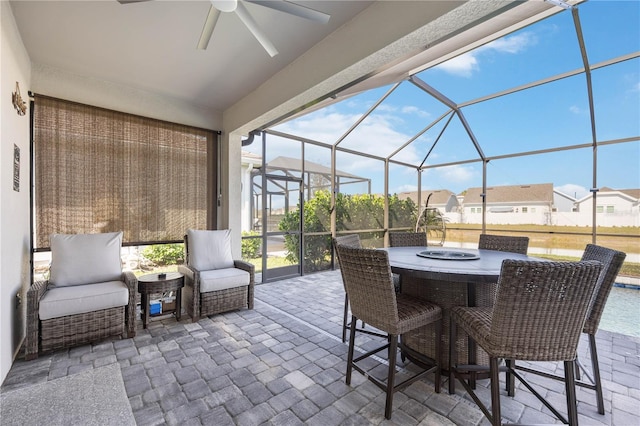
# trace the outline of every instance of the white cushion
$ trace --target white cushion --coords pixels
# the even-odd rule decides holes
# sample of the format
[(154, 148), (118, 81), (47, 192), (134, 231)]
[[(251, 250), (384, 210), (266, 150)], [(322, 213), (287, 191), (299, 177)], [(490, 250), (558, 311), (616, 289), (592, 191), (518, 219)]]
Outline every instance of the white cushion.
[(233, 268), (234, 264), (231, 251), (231, 243), (230, 230), (198, 230), (188, 229), (187, 236), (189, 259), (188, 264), (197, 270), (202, 271), (216, 269)]
[(122, 231), (113, 233), (91, 234), (55, 234), (50, 236), (50, 245), (52, 257), (50, 275), (50, 282), (58, 287), (65, 286), (70, 286), (116, 280), (121, 280), (122, 272), (122, 266), (120, 253), (122, 242)]
[(203, 293), (250, 285), (250, 274), (246, 271), (236, 268), (227, 268), (200, 272), (200, 292)]
[(41, 320), (45, 320), (70, 315), (78, 314), (127, 305), (129, 300), (128, 294), (128, 289), (125, 283), (121, 281), (108, 281), (110, 282), (95, 283), (88, 285), (65, 286), (61, 287), (50, 286), (40, 301), (39, 308), (39, 316)]

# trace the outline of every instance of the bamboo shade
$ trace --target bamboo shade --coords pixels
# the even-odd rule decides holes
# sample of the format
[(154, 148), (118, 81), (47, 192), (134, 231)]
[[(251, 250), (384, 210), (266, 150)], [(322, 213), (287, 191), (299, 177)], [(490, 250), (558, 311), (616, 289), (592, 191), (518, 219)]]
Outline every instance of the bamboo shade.
[(124, 243), (131, 244), (176, 241), (180, 241), (188, 228), (207, 229), (207, 197), (212, 193), (207, 184), (207, 152), (214, 156), (214, 132), (37, 95), (34, 101), (34, 160), (35, 248), (49, 248), (49, 235), (55, 233), (91, 233), (124, 231)]

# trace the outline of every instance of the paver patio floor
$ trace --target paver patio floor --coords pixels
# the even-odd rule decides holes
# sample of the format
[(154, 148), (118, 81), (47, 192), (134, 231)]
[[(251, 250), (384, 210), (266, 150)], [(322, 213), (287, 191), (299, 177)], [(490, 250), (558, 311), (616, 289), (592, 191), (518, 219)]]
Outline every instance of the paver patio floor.
[[(448, 395), (445, 382), (440, 394), (433, 393), (433, 376), (413, 384), (395, 396), (392, 421), (384, 420), (384, 393), (355, 371), (350, 387), (344, 383), (347, 347), (341, 340), (341, 332), (344, 292), (339, 271), (330, 271), (255, 286), (255, 310), (244, 310), (213, 316), (192, 324), (186, 314), (179, 323), (172, 318), (153, 321), (145, 331), (139, 321), (136, 338), (102, 342), (44, 355), (33, 361), (16, 360), (2, 387), (5, 391), (115, 363), (119, 364), (135, 419), (139, 425), (262, 425), (366, 425), (373, 424), (432, 425), (480, 425), (489, 423), (458, 384), (456, 395)], [(640, 339), (600, 330), (597, 337), (605, 397), (606, 415), (597, 415), (594, 392), (580, 387), (577, 392), (580, 423), (591, 425), (637, 425), (640, 421)], [(509, 398), (502, 389), (503, 421), (523, 423), (556, 423), (551, 414), (523, 385), (518, 385), (515, 398)], [(535, 376), (530, 380), (540, 386), (541, 392), (562, 412), (566, 412), (563, 383)], [(378, 343), (374, 337), (358, 336), (355, 347), (365, 350)], [(479, 396), (485, 401), (489, 400), (488, 380), (478, 381)], [(370, 364), (375, 374), (384, 375), (385, 365), (372, 360)], [(580, 357), (588, 364), (586, 338), (580, 344)], [(414, 369), (412, 365), (398, 364), (400, 376)], [(561, 373), (561, 366), (546, 362), (544, 368)]]

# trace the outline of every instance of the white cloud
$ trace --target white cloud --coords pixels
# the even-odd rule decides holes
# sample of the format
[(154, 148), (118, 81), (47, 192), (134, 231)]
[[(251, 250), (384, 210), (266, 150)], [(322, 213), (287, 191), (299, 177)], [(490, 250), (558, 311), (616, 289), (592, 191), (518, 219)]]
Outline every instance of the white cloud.
[(336, 109), (331, 107), (314, 112), (308, 115), (275, 127), (276, 130), (295, 135), (302, 135), (306, 138), (329, 144), (335, 143), (353, 123), (355, 123), (360, 116), (359, 114), (349, 114), (337, 112)]
[(418, 189), (417, 185), (405, 184), (404, 185), (400, 185), (396, 190), (397, 191), (391, 191), (393, 194), (393, 192), (397, 193), (408, 192), (413, 192), (418, 190)]
[(436, 68), (444, 70), (446, 72), (464, 77), (469, 77), (472, 75), (473, 71), (479, 69), (478, 62), (476, 57), (477, 53), (473, 50), (472, 52), (468, 52), (453, 58), (437, 66)]
[(573, 184), (567, 184), (555, 187), (554, 189), (562, 193), (575, 198), (580, 199), (589, 194), (589, 190), (581, 185)]
[(476, 71), (480, 71), (480, 57), (484, 54), (492, 52), (511, 54), (516, 54), (522, 52), (529, 46), (536, 44), (537, 41), (535, 35), (531, 32), (525, 32), (511, 36), (503, 37), (487, 44), (453, 58), (437, 66), (436, 68), (452, 74), (464, 77), (470, 77)]
[(514, 54), (519, 53), (527, 48), (527, 47), (536, 43), (536, 39), (534, 34), (530, 32), (524, 32), (519, 34), (504, 37), (491, 42), (478, 49), (479, 50), (494, 50), (498, 52)]
[(569, 107), (569, 111), (572, 113), (577, 115), (586, 112), (579, 107), (575, 105), (573, 105)]
[(396, 106), (385, 103), (381, 103), (375, 110), (377, 112), (383, 111), (386, 112), (397, 112), (398, 108)]
[[(351, 133), (339, 146), (360, 152), (367, 153), (380, 157), (385, 157), (407, 142), (414, 135), (408, 135), (396, 130), (398, 122), (402, 121), (401, 117), (391, 114), (372, 114)], [(313, 112), (308, 115), (275, 127), (276, 130), (295, 135), (301, 135), (309, 139), (333, 145), (356, 121), (361, 115), (340, 113), (333, 107)], [(354, 158), (348, 168), (352, 173), (365, 175), (371, 170), (378, 169), (380, 161), (369, 159), (365, 157)], [(413, 144), (401, 150), (393, 159), (416, 165), (421, 161), (424, 154), (418, 155)], [(270, 159), (279, 155), (288, 156), (293, 156), (290, 150), (290, 144), (273, 143), (269, 149)], [(393, 111), (393, 107), (389, 106), (386, 111)], [(273, 136), (269, 136), (268, 142), (274, 140)], [(416, 111), (412, 107), (409, 111)], [(341, 164), (342, 169), (346, 168)]]
[(445, 182), (453, 182), (457, 184), (471, 182), (474, 180), (475, 174), (473, 168), (462, 165), (456, 165), (436, 169), (439, 175), (441, 180)]
[(405, 114), (410, 114), (425, 118), (426, 117), (430, 117), (431, 115), (430, 113), (415, 106), (406, 106), (402, 107), (401, 112)]
[(478, 186), (477, 184), (481, 177), (473, 167), (466, 165), (455, 165), (453, 166), (442, 167), (431, 169), (426, 169), (423, 173), (423, 187), (448, 189), (457, 194), (466, 189), (473, 186)]

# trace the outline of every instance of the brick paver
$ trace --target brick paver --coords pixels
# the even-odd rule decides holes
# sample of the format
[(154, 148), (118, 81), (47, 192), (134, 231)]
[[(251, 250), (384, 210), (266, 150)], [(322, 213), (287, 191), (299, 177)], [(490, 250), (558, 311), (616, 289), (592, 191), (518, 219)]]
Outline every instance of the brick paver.
[[(255, 310), (243, 310), (204, 318), (195, 324), (184, 314), (180, 323), (171, 318), (152, 321), (146, 330), (139, 325), (136, 338), (103, 342), (48, 354), (29, 362), (17, 359), (1, 388), (5, 391), (114, 363), (119, 364), (130, 403), (138, 424), (237, 425), (364, 425), (384, 423), (384, 393), (355, 371), (350, 387), (344, 383), (347, 347), (341, 341), (344, 292), (339, 272), (331, 271), (256, 286)], [(596, 413), (593, 391), (578, 388), (580, 420), (585, 423), (610, 425), (627, 424), (640, 418), (640, 339), (600, 330), (597, 337), (604, 381), (606, 414), (602, 416)], [(458, 384), (455, 395), (448, 395), (446, 382), (440, 395), (434, 393), (431, 375), (395, 395), (392, 422), (396, 424), (446, 425), (450, 424), (479, 425), (489, 423)], [(502, 389), (504, 420), (523, 423), (559, 423), (525, 387), (518, 385), (515, 398), (509, 398)], [(563, 383), (535, 376), (531, 380), (565, 412)], [(355, 345), (360, 348), (372, 347), (379, 338), (359, 334)], [(489, 394), (487, 380), (478, 381), (479, 396), (486, 401)], [(583, 364), (590, 365), (586, 343), (581, 341), (580, 354)], [(551, 372), (562, 373), (562, 366), (547, 362), (543, 367)], [(399, 376), (412, 367), (399, 364)]]

